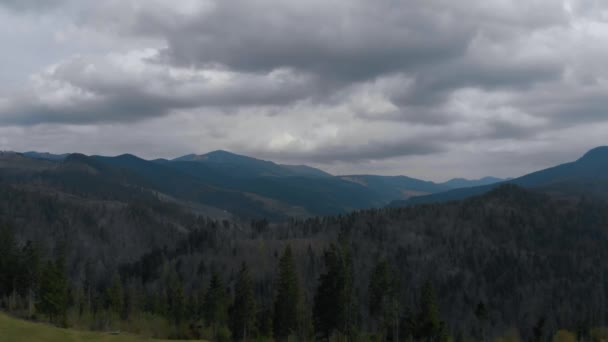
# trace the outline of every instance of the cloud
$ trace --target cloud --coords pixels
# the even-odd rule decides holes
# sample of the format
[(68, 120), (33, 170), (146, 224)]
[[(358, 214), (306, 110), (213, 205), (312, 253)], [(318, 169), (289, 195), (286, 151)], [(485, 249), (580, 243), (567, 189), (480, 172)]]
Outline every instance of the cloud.
[(77, 57), (49, 67), (43, 72), (32, 77), (26, 90), (17, 93), (0, 101), (0, 123), (29, 125), (43, 123), (64, 123), (85, 124), (97, 122), (131, 122), (166, 115), (175, 110), (205, 107), (220, 107), (225, 108), (262, 105), (279, 106), (298, 100), (303, 96), (309, 96), (315, 92), (315, 78), (289, 69), (276, 69), (264, 74), (236, 72), (222, 69), (195, 69), (166, 66), (150, 62), (148, 58), (156, 52), (148, 50), (121, 54), (114, 54), (98, 58)]
[(0, 0), (0, 7), (6, 8), (10, 10), (21, 12), (43, 12), (57, 7), (61, 5), (68, 0)]
[[(18, 28), (14, 35), (0, 35), (4, 40), (26, 40), (32, 47), (8, 49), (0, 61), (7, 66), (8, 81), (0, 82), (0, 125), (14, 141), (24, 142), (17, 135), (35, 131), (45, 136), (44, 145), (66, 146), (54, 131), (80, 138), (87, 130), (115, 138), (85, 147), (98, 153), (131, 148), (142, 155), (200, 152), (219, 148), (292, 162), (308, 162), (340, 171), (350, 167), (394, 173), (402, 164), (405, 172), (433, 173), (429, 169), (460, 170), (458, 164), (465, 161), (470, 170), (478, 163), (484, 167), (476, 177), (539, 166), (529, 156), (512, 151), (519, 149), (558, 157), (558, 145), (576, 141), (569, 154), (592, 147), (572, 136), (608, 122), (605, 110), (608, 105), (608, 69), (604, 60), (608, 52), (608, 4), (597, 2), (541, 0), (522, 2), (499, 0), (478, 1), (424, 0), (335, 1), (215, 0), (144, 0), (88, 2), (56, 1), (0, 1), (0, 18), (9, 18), (0, 29)], [(526, 160), (522, 165), (503, 163), (501, 157)], [(164, 143), (155, 142), (154, 137), (162, 136)], [(592, 144), (602, 143), (596, 134)]]

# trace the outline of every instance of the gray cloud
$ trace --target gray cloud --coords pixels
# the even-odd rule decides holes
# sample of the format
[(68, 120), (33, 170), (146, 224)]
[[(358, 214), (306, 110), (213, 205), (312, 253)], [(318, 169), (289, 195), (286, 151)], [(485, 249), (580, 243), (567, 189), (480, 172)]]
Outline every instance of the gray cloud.
[(237, 146), (238, 150), (263, 158), (293, 162), (309, 162), (319, 164), (332, 164), (338, 162), (361, 162), (375, 160), (384, 160), (397, 157), (434, 154), (445, 150), (445, 147), (438, 143), (428, 141), (411, 139), (409, 140), (393, 141), (389, 142), (385, 141), (370, 141), (365, 144), (357, 145), (334, 143), (325, 145), (321, 148), (310, 151), (296, 150), (280, 151), (256, 150), (249, 149), (245, 146)]
[(45, 11), (56, 7), (65, 2), (65, 0), (0, 0), (0, 7), (4, 7), (12, 10), (28, 12), (36, 12)]
[[(516, 165), (499, 162), (499, 158), (523, 158), (522, 168), (537, 167), (532, 158), (545, 152), (555, 160), (560, 153), (551, 153), (559, 144), (574, 141), (570, 154), (601, 143), (599, 132), (591, 143), (576, 139), (583, 130), (607, 125), (608, 75), (604, 57), (608, 54), (608, 26), (600, 13), (608, 9), (608, 3), (541, 0), (524, 3), (513, 1), (389, 0), (371, 1), (178, 0), (170, 3), (162, 0), (101, 1), (0, 1), (0, 19), (8, 18), (1, 30), (15, 29), (15, 35), (0, 35), (0, 39), (27, 39), (32, 48), (8, 50), (2, 60), (11, 79), (0, 83), (0, 128), (9, 130), (2, 144), (14, 146), (13, 140), (36, 149), (18, 136), (44, 126), (44, 145), (66, 146), (57, 142), (61, 134), (46, 134), (56, 130), (75, 137), (89, 130), (130, 137), (128, 132), (145, 130), (134, 144), (116, 137), (111, 144), (98, 141), (86, 148), (100, 153), (127, 148), (152, 157), (152, 149), (166, 157), (187, 148), (196, 153), (220, 147), (291, 162), (308, 162), (341, 170), (353, 167), (395, 173), (399, 163), (423, 176), (435, 167), (441, 170), (459, 169), (456, 164), (464, 159), (468, 165), (483, 164), (482, 176), (501, 173), (505, 168), (516, 174)], [(167, 144), (151, 143), (155, 136), (163, 136)], [(436, 157), (446, 158), (446, 165), (430, 160)], [(517, 148), (530, 151), (529, 155), (512, 151)], [(37, 62), (37, 72), (29, 72)]]
[[(5, 101), (4, 107), (0, 101), (0, 122), (12, 124), (65, 123), (130, 122), (166, 115), (173, 110), (191, 109), (202, 107), (220, 107), (225, 108), (262, 105), (267, 106), (282, 106), (315, 92), (316, 77), (294, 72), (290, 70), (276, 70), (267, 74), (237, 73), (225, 70), (198, 70), (168, 68), (145, 62), (145, 56), (116, 56), (110, 60), (105, 59), (91, 60), (84, 58), (76, 58), (54, 66), (48, 70), (35, 76), (30, 88), (13, 95)], [(138, 69), (134, 72), (123, 65), (133, 63), (132, 67)]]

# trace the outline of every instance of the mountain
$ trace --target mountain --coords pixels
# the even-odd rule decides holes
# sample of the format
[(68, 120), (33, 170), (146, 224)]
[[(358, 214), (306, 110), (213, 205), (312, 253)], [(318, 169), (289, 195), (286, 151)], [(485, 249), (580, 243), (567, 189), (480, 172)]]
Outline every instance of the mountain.
[(332, 177), (333, 175), (322, 170), (305, 165), (294, 165), (280, 164), (280, 166), (289, 170), (295, 174), (302, 176), (317, 177)]
[[(210, 277), (218, 271), (227, 289), (234, 289), (239, 268), (245, 261), (250, 269), (256, 302), (270, 304), (275, 296), (278, 257), (287, 246), (293, 249), (294, 266), (304, 297), (314, 298), (332, 249), (354, 271), (349, 282), (354, 289), (368, 289), (380, 261), (387, 262), (398, 289), (396, 306), (403, 320), (401, 337), (413, 331), (409, 319), (418, 317), (422, 287), (428, 282), (436, 290), (436, 306), (451, 335), (477, 334), (480, 322), (474, 311), (483, 303), (492, 320), (483, 333), (493, 337), (517, 327), (525, 340), (532, 340), (539, 322), (552, 322), (546, 331), (605, 326), (603, 298), (608, 295), (604, 277), (608, 270), (608, 230), (608, 203), (588, 195), (608, 193), (608, 148), (594, 149), (576, 161), (498, 184), (449, 191), (440, 195), (485, 190), (482, 195), (448, 203), (362, 210), (353, 209), (376, 206), (387, 197), (403, 193), (403, 189), (433, 191), (445, 188), (437, 184), (404, 177), (361, 176), (319, 177), (261, 175), (236, 177), (209, 163), (197, 161), (148, 161), (129, 154), (112, 157), (72, 154), (59, 161), (30, 158), (18, 153), (0, 153), (0, 246), (11, 262), (0, 262), (0, 297), (16, 296), (17, 310), (26, 310), (27, 294), (19, 281), (27, 278), (27, 242), (39, 247), (44, 261), (59, 257), (65, 260), (65, 280), (70, 284), (70, 313), (82, 309), (84, 315), (70, 315), (70, 319), (94, 320), (95, 326), (104, 327), (107, 298), (115, 279), (121, 280), (125, 310), (140, 329), (139, 312), (154, 318), (154, 324), (172, 329), (179, 308), (184, 330), (196, 328), (201, 316), (189, 307), (209, 285)], [(358, 309), (353, 318), (361, 332), (368, 328), (370, 299), (366, 291), (352, 291)], [(311, 302), (301, 308), (309, 315), (315, 315)], [(94, 305), (85, 305), (84, 284)], [(534, 191), (510, 184), (519, 182)], [(307, 217), (321, 212), (327, 217)]]
[(200, 155), (192, 154), (169, 160), (164, 159), (146, 160), (130, 154), (125, 154), (113, 157), (101, 156), (88, 156), (80, 154), (56, 155), (35, 152), (6, 154), (0, 161), (0, 175), (23, 183), (39, 180), (45, 186), (72, 194), (85, 194), (93, 198), (114, 198), (121, 201), (146, 194), (156, 196), (196, 208), (196, 212), (204, 212), (215, 217), (233, 215), (243, 218), (267, 218), (273, 220), (282, 220), (288, 217), (308, 217), (316, 215), (344, 214), (356, 210), (385, 206), (395, 200), (447, 191), (451, 187), (404, 176), (351, 175), (334, 176), (321, 170), (304, 165), (284, 165), (220, 150)]
[(53, 164), (49, 162), (41, 160), (35, 160), (24, 155), (19, 153), (13, 152), (4, 152), (0, 151), (0, 169), (3, 169), (7, 172), (18, 172), (21, 170), (33, 171), (36, 170), (43, 170), (48, 168)]
[(393, 201), (390, 206), (395, 207), (427, 203), (443, 202), (462, 199), (488, 192), (503, 184), (512, 184), (527, 188), (541, 190), (562, 195), (569, 195), (592, 194), (596, 197), (608, 198), (608, 146), (601, 146), (589, 151), (576, 161), (560, 165), (528, 174), (521, 177), (493, 184), (468, 188), (457, 189), (429, 195), (416, 197), (406, 200)]
[(480, 179), (475, 180), (471, 180), (462, 178), (455, 178), (443, 183), (438, 183), (441, 185), (451, 189), (464, 188), (479, 186), (487, 185), (502, 182), (506, 180), (504, 179), (493, 177), (485, 177)]
[(354, 210), (386, 205), (390, 201), (373, 190), (366, 187), (331, 176), (321, 177), (317, 175), (311, 176), (306, 175), (284, 174), (263, 172), (257, 163), (252, 167), (241, 166), (237, 168), (232, 165), (218, 164), (204, 162), (172, 161), (164, 166), (175, 169), (206, 184), (225, 189), (253, 194), (302, 208), (311, 213), (322, 215), (344, 213)]
[(46, 152), (40, 152), (30, 151), (28, 152), (24, 152), (23, 155), (30, 158), (39, 159), (44, 160), (59, 161), (63, 160), (69, 156), (69, 154), (68, 153), (64, 154), (53, 154)]
[(389, 201), (400, 198), (405, 199), (413, 196), (417, 196), (445, 191), (451, 189), (443, 185), (404, 176), (387, 176), (365, 175), (345, 175), (338, 178), (364, 186), (382, 195), (383, 199)]

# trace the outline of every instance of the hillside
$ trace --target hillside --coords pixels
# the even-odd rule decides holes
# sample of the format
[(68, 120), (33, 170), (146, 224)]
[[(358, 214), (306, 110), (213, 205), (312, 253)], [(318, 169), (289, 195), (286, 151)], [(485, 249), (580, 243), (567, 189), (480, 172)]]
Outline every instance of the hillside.
[(451, 189), (463, 188), (479, 186), (488, 185), (501, 182), (505, 180), (500, 178), (492, 177), (483, 177), (483, 178), (472, 180), (461, 178), (454, 178), (450, 180), (443, 183), (438, 183), (441, 185), (447, 187)]
[[(66, 274), (73, 289), (71, 300), (88, 312), (102, 314), (117, 304), (127, 317), (142, 312), (171, 321), (177, 316), (181, 322), (198, 322), (204, 302), (202, 296), (213, 276), (219, 274), (233, 295), (239, 270), (244, 261), (251, 268), (253, 295), (261, 307), (260, 317), (269, 309), (275, 295), (279, 258), (288, 244), (293, 249), (294, 265), (302, 291), (304, 310), (311, 312), (320, 277), (326, 268), (326, 254), (332, 243), (347, 251), (352, 264), (353, 301), (357, 303), (355, 314), (363, 331), (374, 330), (368, 307), (368, 287), (374, 268), (382, 259), (388, 262), (399, 285), (398, 298), (402, 335), (417, 331), (411, 322), (420, 304), (419, 294), (425, 283), (430, 282), (437, 291), (437, 304), (450, 335), (474, 336), (478, 323), (474, 311), (479, 302), (484, 303), (491, 321), (486, 328), (487, 333), (497, 336), (514, 326), (519, 327), (522, 337), (530, 338), (534, 326), (544, 316), (548, 332), (561, 328), (574, 329), (601, 325), (604, 303), (597, 298), (608, 298), (601, 276), (608, 271), (605, 260), (608, 247), (608, 208), (605, 202), (582, 197), (553, 197), (507, 184), (482, 196), (454, 202), (390, 209), (376, 209), (353, 212), (347, 215), (273, 223), (263, 220), (245, 222), (230, 220), (217, 221), (194, 215), (177, 202), (166, 202), (142, 192), (123, 202), (95, 200), (63, 193), (40, 193), (38, 189), (18, 189), (7, 187), (0, 189), (0, 213), (4, 222), (10, 222), (21, 246), (10, 250), (21, 250), (27, 240), (42, 242), (44, 255), (63, 255), (67, 257)], [(107, 298), (116, 281), (120, 282), (125, 300), (113, 305)], [(11, 273), (28, 267), (0, 271), (7, 276), (5, 284), (0, 284), (0, 298), (11, 292)], [(91, 163), (92, 174), (110, 172)], [(92, 291), (92, 304), (87, 305), (83, 291)]]
[(452, 190), (429, 195), (416, 197), (406, 200), (393, 201), (389, 206), (396, 207), (418, 204), (442, 202), (458, 200), (485, 193), (501, 185), (508, 184), (518, 185), (522, 187), (566, 195), (579, 195), (586, 194), (601, 198), (608, 198), (608, 147), (599, 147), (589, 151), (578, 160), (535, 172), (513, 179), (488, 185)]
[(224, 151), (216, 151), (202, 155), (188, 155), (172, 160), (159, 159), (150, 161), (128, 154), (111, 157), (76, 154), (64, 155), (30, 152), (24, 154), (6, 153), (0, 156), (0, 176), (6, 184), (27, 184), (45, 188), (82, 196), (123, 201), (138, 193), (146, 193), (199, 208), (208, 215), (218, 218), (232, 215), (242, 219), (263, 218), (279, 221), (292, 217), (311, 217), (317, 215), (331, 215), (348, 213), (354, 210), (385, 206), (393, 200), (443, 191), (448, 188), (433, 183), (402, 176), (395, 177), (375, 176), (333, 176), (323, 171), (304, 165), (282, 165)]

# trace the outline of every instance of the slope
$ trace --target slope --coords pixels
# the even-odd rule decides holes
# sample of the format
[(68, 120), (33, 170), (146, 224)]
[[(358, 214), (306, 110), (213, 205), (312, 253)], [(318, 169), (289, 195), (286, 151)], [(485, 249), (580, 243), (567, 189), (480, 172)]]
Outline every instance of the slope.
[(591, 188), (595, 196), (602, 198), (608, 198), (608, 161), (608, 146), (593, 148), (576, 161), (568, 163), (531, 173), (515, 179), (483, 186), (469, 188), (457, 189), (445, 192), (412, 198), (405, 201), (395, 201), (390, 204), (391, 207), (396, 207), (416, 204), (442, 202), (458, 200), (485, 193), (503, 184), (512, 184), (528, 188), (543, 190), (550, 190), (555, 193), (560, 193), (565, 195), (586, 193)]

